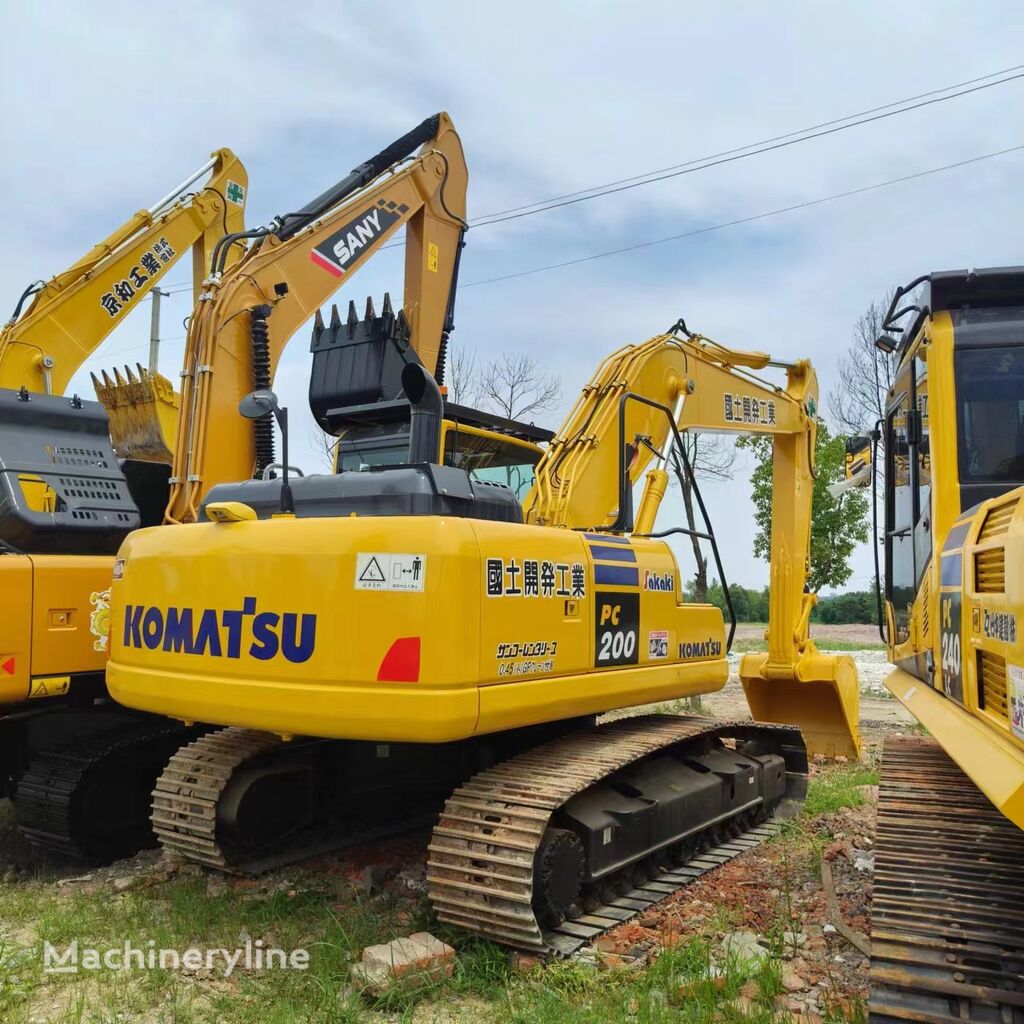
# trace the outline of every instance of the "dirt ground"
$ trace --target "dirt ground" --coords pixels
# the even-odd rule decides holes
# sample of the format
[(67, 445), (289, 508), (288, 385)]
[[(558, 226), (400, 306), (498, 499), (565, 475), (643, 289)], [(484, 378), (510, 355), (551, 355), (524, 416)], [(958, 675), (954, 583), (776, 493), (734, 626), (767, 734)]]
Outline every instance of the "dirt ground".
[[(831, 624), (811, 623), (811, 637), (822, 646), (827, 647), (827, 637), (851, 644), (876, 644), (881, 643), (877, 626), (869, 624)], [(736, 640), (752, 640), (761, 638), (765, 628), (764, 624), (754, 623), (738, 623), (736, 633)]]
[[(580, 992), (568, 993), (565, 1009), (549, 1003), (557, 975), (496, 949), (489, 954), (450, 935), (463, 964), (452, 981), (398, 1016), (353, 994), (345, 978), (363, 946), (422, 929), (437, 929), (425, 900), (426, 832), (321, 857), (254, 879), (236, 879), (148, 851), (107, 868), (89, 870), (43, 858), (18, 835), (8, 801), (0, 802), (0, 857), (5, 865), (0, 882), (0, 1020), (29, 1024), (53, 1021), (285, 1021), (500, 1020), (505, 1024), (530, 1019), (574, 1020)], [(841, 934), (840, 925), (869, 934), (877, 754), (884, 735), (911, 729), (912, 721), (897, 701), (877, 694), (887, 668), (882, 651), (852, 651), (863, 679), (862, 722), (865, 752), (861, 765), (814, 763), (807, 806), (779, 838), (728, 863), (585, 948), (580, 961), (593, 1002), (592, 1020), (669, 1019), (643, 1012), (644, 1000), (657, 997), (658, 962), (692, 963), (695, 949), (705, 958), (693, 983), (717, 990), (707, 1021), (776, 1019), (815, 1024), (864, 1020), (868, 973), (866, 955)], [(122, 1013), (123, 994), (115, 986), (85, 997), (81, 985), (57, 983), (28, 967), (44, 928), (59, 920), (68, 935), (139, 924), (153, 918), (185, 945), (213, 936), (248, 934), (253, 917), (267, 920), (266, 935), (326, 943), (335, 958), (312, 989), (259, 988), (260, 980), (194, 976), (163, 981), (148, 995), (141, 991), (138, 1012)], [(724, 690), (702, 699), (702, 712), (731, 720), (748, 715), (736, 671)], [(839, 909), (830, 909), (822, 879), (822, 860), (831, 866)], [(185, 998), (190, 1011), (164, 1015), (164, 1005)], [(625, 972), (623, 982), (600, 980), (609, 972)], [(675, 990), (679, 999), (693, 997), (686, 984)], [(13, 949), (17, 972), (4, 971)], [(481, 956), (490, 967), (477, 979)]]

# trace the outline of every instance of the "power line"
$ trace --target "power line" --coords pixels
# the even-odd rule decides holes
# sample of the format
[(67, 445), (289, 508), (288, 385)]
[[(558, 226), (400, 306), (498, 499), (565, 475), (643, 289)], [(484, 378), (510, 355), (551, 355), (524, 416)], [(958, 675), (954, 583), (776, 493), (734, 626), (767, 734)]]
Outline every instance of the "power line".
[(621, 192), (755, 156), (833, 134), (851, 128), (881, 120), (965, 95), (1024, 78), (1024, 71), (1008, 77), (916, 103), (807, 134), (729, 155), (707, 159), (697, 164), (677, 165), (677, 169), (664, 172), (654, 172), (640, 181), (616, 185), (599, 186), (585, 194), (567, 198), (531, 209), (527, 209), (473, 222), (471, 227), (480, 227), (522, 218)]
[[(478, 228), (553, 210), (773, 151), (922, 108), (1024, 78), (1022, 64), (820, 123), (795, 131), (653, 171), (483, 216), (472, 222), (471, 227)], [(499, 281), (617, 254), (763, 218), (825, 202), (963, 165), (948, 165), (910, 176), (880, 183), (847, 193), (841, 193), (794, 206), (666, 238), (502, 277), (466, 283), (467, 287)], [(166, 287), (165, 294), (174, 294), (193, 288), (191, 282), (180, 282)], [(1011, 149), (971, 159), (968, 163), (1003, 155)], [(381, 247), (381, 251), (401, 247), (403, 242), (396, 241)]]
[(495, 283), (528, 276), (626, 253), (723, 229), (753, 222), (873, 191), (893, 185), (981, 162), (1024, 149), (1024, 144), (1001, 150), (845, 191), (728, 221), (706, 226), (663, 238), (645, 241), (519, 272), (460, 284), (460, 289)]
[(1024, 69), (1022, 64), (925, 92), (837, 118), (815, 124), (793, 131), (658, 169), (575, 191), (480, 216), (477, 221), (488, 221), (494, 218), (575, 197), (600, 189), (640, 180), (655, 175), (741, 152), (746, 150), (788, 139), (854, 119), (954, 90)]

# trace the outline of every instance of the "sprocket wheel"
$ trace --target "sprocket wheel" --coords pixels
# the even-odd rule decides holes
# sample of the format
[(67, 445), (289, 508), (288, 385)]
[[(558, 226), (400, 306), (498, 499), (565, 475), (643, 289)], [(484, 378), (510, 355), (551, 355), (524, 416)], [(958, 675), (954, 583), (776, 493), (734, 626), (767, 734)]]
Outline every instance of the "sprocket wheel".
[(584, 878), (586, 856), (582, 842), (572, 831), (556, 828), (547, 828), (535, 857), (533, 907), (537, 918), (543, 927), (557, 928), (570, 916), (576, 912), (580, 902)]

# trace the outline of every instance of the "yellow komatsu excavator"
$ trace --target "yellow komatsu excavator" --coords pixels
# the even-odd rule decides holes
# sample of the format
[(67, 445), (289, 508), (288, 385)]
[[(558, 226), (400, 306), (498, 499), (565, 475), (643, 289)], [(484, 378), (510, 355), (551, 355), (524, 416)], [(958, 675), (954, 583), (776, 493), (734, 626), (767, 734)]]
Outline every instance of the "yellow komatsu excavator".
[[(153, 499), (151, 473), (133, 473), (111, 447), (107, 419), (100, 403), (62, 396), (73, 374), (151, 290), (161, 285), (168, 270), (192, 250), (195, 285), (199, 289), (213, 245), (226, 232), (242, 229), (247, 178), (243, 166), (231, 151), (223, 148), (155, 205), (137, 213), (65, 271), (27, 287), (0, 337), (0, 792), (11, 795), (15, 778), (26, 781), (15, 804), (30, 803), (31, 782), (23, 774), (34, 753), (54, 745), (78, 743), (142, 718), (103, 702), (104, 688), (106, 595), (115, 551), (129, 529), (161, 520), (144, 510), (166, 502), (166, 471), (161, 502), (159, 479)], [(147, 374), (135, 386), (144, 391), (159, 387), (173, 411), (173, 391), (165, 378)], [(133, 784), (127, 777), (108, 793), (112, 802)]]
[[(198, 503), (213, 484), (241, 477), (271, 478), (288, 466), (275, 461), (272, 433), (266, 421), (246, 422), (236, 413), (239, 399), (270, 381), (283, 348), (297, 328), (316, 313), (314, 360), (321, 371), (310, 401), (320, 422), (339, 434), (338, 457), (341, 466), (359, 468), (395, 460), (409, 444), (408, 405), (389, 387), (407, 361), (423, 362), (440, 375), (453, 318), (454, 285), (465, 226), (467, 172), (459, 138), (447, 114), (437, 114), (357, 168), (334, 187), (296, 213), (283, 214), (266, 227), (219, 237), (189, 326), (182, 380), (181, 413), (172, 450), (166, 522), (179, 525), (196, 519)], [(162, 718), (158, 724), (119, 733), (114, 744), (100, 740), (88, 749), (37, 750), (19, 779), (16, 794), (20, 820), (31, 839), (51, 849), (75, 852), (91, 860), (110, 859), (150, 838), (148, 797), (157, 774), (173, 751), (162, 745), (174, 723)], [(522, 462), (531, 468), (550, 432), (449, 405), (444, 442), (455, 456), (473, 458), (482, 472), (507, 475)], [(386, 296), (379, 316), (369, 300), (363, 320), (351, 302), (345, 323), (335, 310), (328, 326), (319, 319), (318, 308), (403, 228), (405, 232), (405, 307), (395, 310)], [(141, 803), (117, 796), (124, 777), (147, 794)], [(366, 404), (373, 414), (346, 422), (336, 407)], [(192, 528), (171, 531), (184, 552), (195, 533)], [(248, 242), (236, 264), (228, 258)]]
[[(392, 366), (391, 403), (353, 402), (332, 388), (331, 360), (345, 354), (382, 367), (388, 339), (379, 337), (359, 356), (326, 350), (320, 326), (314, 332), (310, 400), (342, 442), (336, 474), (222, 484), (206, 494), (184, 551), (176, 529), (162, 527), (133, 533), (120, 552), (112, 588), (110, 691), (128, 707), (227, 726), (184, 747), (169, 762), (154, 791), (153, 824), (165, 847), (223, 870), (255, 871), (331, 847), (432, 821), (428, 891), (441, 920), (517, 947), (566, 953), (769, 833), (776, 808), (805, 791), (808, 747), (793, 725), (729, 723), (694, 717), (643, 715), (596, 726), (597, 714), (721, 689), (728, 677), (728, 638), (720, 609), (686, 601), (671, 538), (687, 528), (654, 528), (670, 470), (695, 482), (679, 431), (771, 434), (774, 440), (774, 552), (789, 561), (773, 575), (769, 655), (747, 657), (740, 671), (760, 717), (808, 709), (811, 747), (856, 753), (858, 691), (852, 661), (818, 654), (808, 637), (807, 567), (817, 384), (809, 362), (787, 364), (784, 386), (754, 374), (772, 362), (765, 354), (737, 352), (688, 332), (681, 321), (670, 331), (607, 358), (542, 457), (495, 464), (479, 459), (478, 431), (450, 421), (427, 359)], [(387, 459), (346, 462), (347, 432), (389, 438)], [(286, 417), (271, 391), (260, 388), (239, 403), (244, 418), (274, 412), (286, 434)], [(632, 491), (654, 461), (634, 514)], [(719, 554), (707, 515), (700, 535)]]
[[(871, 434), (847, 443), (847, 481), (872, 488), (882, 499), (884, 586), (879, 595), (881, 630), (895, 668), (885, 682), (931, 737), (894, 737), (885, 744), (878, 813), (872, 917), (871, 1021), (1024, 1020), (1024, 930), (1020, 910), (1024, 893), (1024, 640), (1017, 627), (1024, 608), (1024, 290), (1024, 267), (931, 273), (896, 291), (877, 345), (896, 359), (894, 382), (886, 397), (884, 415)], [(874, 488), (879, 467), (883, 484)]]

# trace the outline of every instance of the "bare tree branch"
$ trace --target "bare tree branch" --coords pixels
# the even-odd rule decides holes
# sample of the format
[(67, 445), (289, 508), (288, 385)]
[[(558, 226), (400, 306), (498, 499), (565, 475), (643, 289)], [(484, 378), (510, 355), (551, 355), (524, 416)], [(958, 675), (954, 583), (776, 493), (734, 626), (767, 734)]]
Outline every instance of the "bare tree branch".
[(845, 355), (839, 359), (837, 370), (838, 384), (828, 395), (829, 408), (842, 433), (861, 434), (873, 428), (875, 422), (884, 416), (886, 394), (892, 385), (897, 355), (882, 353), (875, 345), (876, 338), (883, 333), (882, 322), (894, 294), (891, 290), (879, 303), (873, 302), (858, 320), (854, 328), (854, 335)]
[(315, 427), (309, 430), (308, 439), (310, 446), (316, 454), (317, 461), (333, 473), (335, 452), (339, 439)]
[[(734, 440), (720, 435), (695, 433), (688, 431), (681, 434), (687, 457), (695, 477), (707, 477), (722, 480), (731, 478), (736, 455)], [(707, 601), (708, 585), (708, 557), (704, 553), (700, 538), (691, 535), (691, 541), (696, 567), (694, 578), (694, 599), (699, 602)], [(697, 530), (694, 499), (690, 482), (682, 470), (681, 461), (678, 467), (682, 481), (682, 494), (688, 529), (692, 531)]]
[(545, 411), (553, 407), (561, 398), (561, 383), (557, 376), (542, 373), (535, 359), (525, 354), (512, 355), (507, 353), (487, 363), (479, 375), (479, 391), (482, 401), (494, 411), (509, 419), (523, 419), (533, 414)]
[(477, 405), (480, 395), (480, 384), (475, 353), (460, 347), (452, 346), (449, 351), (449, 359), (446, 376), (450, 399), (456, 404), (471, 406)]

